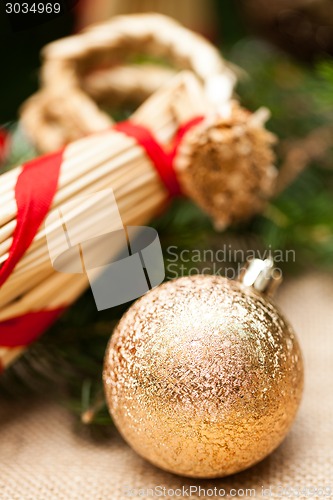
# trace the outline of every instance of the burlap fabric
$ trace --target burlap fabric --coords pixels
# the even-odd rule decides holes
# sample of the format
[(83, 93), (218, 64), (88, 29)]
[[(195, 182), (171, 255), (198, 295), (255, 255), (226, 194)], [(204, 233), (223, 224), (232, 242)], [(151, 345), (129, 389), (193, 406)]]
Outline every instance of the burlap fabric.
[[(75, 499), (86, 500), (127, 499), (130, 491), (132, 498), (141, 498), (144, 493), (151, 496), (155, 487), (160, 486), (171, 490), (163, 498), (172, 498), (173, 490), (184, 487), (184, 499), (189, 493), (189, 486), (197, 486), (207, 490), (187, 497), (194, 498), (211, 498), (209, 488), (224, 489), (227, 498), (297, 498), (315, 498), (333, 496), (333, 284), (333, 277), (310, 274), (284, 284), (278, 297), (278, 301), (298, 332), (305, 356), (306, 382), (303, 402), (293, 429), (279, 449), (263, 462), (247, 471), (225, 479), (205, 481), (197, 481), (177, 477), (159, 470), (148, 464), (135, 454), (122, 440), (115, 431), (111, 438), (99, 444), (80, 437), (73, 429), (73, 420), (66, 410), (49, 401), (22, 401), (12, 404), (1, 402), (0, 450), (1, 456), (0, 483), (0, 500), (22, 500)], [(262, 488), (271, 488), (269, 497), (263, 495)], [(323, 494), (320, 490), (325, 487), (332, 487)], [(280, 490), (291, 486), (294, 490)]]

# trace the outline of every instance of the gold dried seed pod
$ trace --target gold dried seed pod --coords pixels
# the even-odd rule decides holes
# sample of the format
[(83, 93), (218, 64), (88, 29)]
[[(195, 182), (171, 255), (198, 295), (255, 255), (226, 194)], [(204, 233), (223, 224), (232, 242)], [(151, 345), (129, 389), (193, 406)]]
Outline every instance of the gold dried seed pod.
[(175, 167), (183, 192), (191, 198), (211, 216), (217, 229), (223, 229), (233, 223), (247, 219), (262, 211), (267, 201), (273, 194), (277, 172), (273, 164), (275, 158), (272, 146), (275, 141), (275, 136), (263, 127), (262, 110), (253, 114), (239, 106), (237, 102), (232, 102), (222, 114), (205, 120), (199, 125), (186, 134), (179, 149), (175, 162)]

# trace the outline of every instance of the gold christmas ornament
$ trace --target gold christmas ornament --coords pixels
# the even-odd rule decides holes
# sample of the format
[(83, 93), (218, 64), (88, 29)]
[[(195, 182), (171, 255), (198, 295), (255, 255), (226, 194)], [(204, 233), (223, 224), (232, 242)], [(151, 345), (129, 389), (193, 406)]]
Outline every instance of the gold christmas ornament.
[(268, 297), (274, 283), (271, 261), (254, 260), (238, 281), (231, 281), (222, 277), (198, 275), (170, 281), (151, 291), (135, 303), (123, 317), (111, 339), (107, 350), (103, 377), (108, 405), (115, 424), (125, 439), (137, 453), (158, 467), (180, 475), (205, 478), (225, 476), (242, 470), (262, 460), (281, 443), (293, 421), (301, 398), (303, 383), (303, 367), (301, 351), (293, 330)]

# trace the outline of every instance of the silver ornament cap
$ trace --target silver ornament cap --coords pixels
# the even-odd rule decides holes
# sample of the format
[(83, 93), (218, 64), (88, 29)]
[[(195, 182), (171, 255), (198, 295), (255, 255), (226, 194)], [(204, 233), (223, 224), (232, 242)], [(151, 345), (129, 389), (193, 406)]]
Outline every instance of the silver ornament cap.
[(243, 285), (252, 287), (256, 290), (269, 296), (273, 296), (276, 290), (282, 281), (282, 274), (274, 266), (274, 259), (270, 257), (264, 260), (260, 259), (255, 259), (249, 260), (238, 277), (238, 279)]

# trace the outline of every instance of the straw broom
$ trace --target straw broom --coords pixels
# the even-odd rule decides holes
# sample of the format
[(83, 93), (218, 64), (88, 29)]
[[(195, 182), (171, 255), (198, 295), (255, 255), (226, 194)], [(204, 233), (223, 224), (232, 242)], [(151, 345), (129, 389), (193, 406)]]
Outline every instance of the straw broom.
[[(113, 189), (124, 225), (143, 225), (161, 211), (167, 203), (169, 195), (154, 167), (143, 149), (137, 145), (134, 139), (116, 131), (110, 130), (98, 135), (82, 139), (70, 145), (65, 149), (58, 189), (51, 208), (59, 207), (69, 199), (73, 200), (70, 216), (75, 224), (78, 233), (85, 241), (85, 232), (103, 216), (103, 205), (98, 212), (88, 202), (84, 204), (79, 200), (75, 206), (75, 197), (79, 197), (83, 194), (99, 192), (109, 187)], [(71, 275), (58, 273), (52, 268), (46, 242), (45, 229), (41, 227), (30, 247), (0, 290), (0, 321), (5, 321), (30, 312), (64, 307), (72, 303), (89, 284), (85, 275)], [(134, 122), (150, 127), (161, 142), (166, 145), (170, 142), (181, 124), (195, 117), (202, 115), (209, 106), (201, 85), (192, 73), (182, 73), (168, 86), (146, 101), (132, 117)], [(13, 188), (20, 171), (20, 167), (3, 175), (1, 181), (1, 198), (6, 200), (0, 212), (0, 227), (1, 243), (0, 262), (4, 263), (8, 257), (8, 251), (12, 242), (12, 235), (15, 228), (16, 206), (13, 192)], [(206, 126), (196, 126), (193, 132), (201, 133), (193, 150), (193, 134), (189, 133), (189, 141), (181, 145), (179, 158), (177, 159), (179, 179), (183, 181), (182, 188), (186, 191), (188, 173), (186, 168), (191, 152), (201, 150), (205, 132), (212, 135), (212, 127), (218, 132), (214, 120), (208, 119)], [(249, 124), (259, 135), (266, 159), (263, 165), (265, 170), (270, 163), (270, 147), (271, 137), (255, 120), (256, 116), (252, 114)], [(2, 364), (6, 366), (22, 351), (21, 347), (14, 349), (2, 349), (0, 353)], [(110, 220), (108, 231), (117, 229)], [(219, 140), (219, 144), (222, 148), (226, 145)], [(98, 262), (98, 247), (95, 255)], [(114, 248), (116, 254), (121, 248)], [(221, 117), (216, 123), (221, 125)], [(212, 205), (215, 211), (214, 202), (212, 198)], [(202, 183), (203, 192), (206, 186)], [(249, 199), (249, 206), (253, 204)]]
[[(217, 227), (222, 228), (235, 221), (247, 217), (260, 210), (272, 192), (275, 171), (272, 166), (273, 157), (271, 146), (274, 139), (263, 127), (265, 117), (261, 112), (253, 114), (241, 109), (237, 103), (228, 103), (221, 108), (221, 101), (216, 104), (207, 91), (207, 80), (201, 75), (200, 81), (190, 72), (183, 72), (145, 102), (131, 117), (131, 121), (144, 126), (153, 132), (160, 144), (166, 147), (172, 142), (180, 126), (194, 118), (205, 115), (205, 119), (186, 133), (181, 142), (173, 166), (176, 171), (181, 189), (211, 215)], [(105, 217), (105, 205), (92, 206), (88, 199), (83, 205), (81, 195), (100, 192), (109, 188), (113, 190), (124, 226), (144, 225), (166, 207), (169, 199), (169, 193), (144, 149), (132, 138), (109, 127), (106, 131), (86, 137), (66, 146), (63, 154), (58, 188), (51, 206), (52, 210), (71, 200), (70, 219), (83, 242), (90, 229)], [(68, 306), (90, 285), (85, 274), (67, 274), (55, 272), (51, 264), (44, 227), (40, 227), (32, 243), (0, 290), (0, 345), (1, 341), (1, 323), (34, 311), (52, 310)], [(22, 167), (18, 167), (0, 177), (0, 266), (7, 262), (16, 225), (17, 210), (14, 189)], [(0, 360), (3, 367), (11, 363), (23, 350), (25, 346), (16, 346), (11, 348), (0, 347)], [(48, 227), (48, 233), (54, 231), (54, 246), (61, 245), (56, 236), (59, 226)], [(117, 229), (114, 221), (110, 220), (107, 227), (110, 232)], [(94, 250), (97, 263), (100, 256), (97, 246)], [(122, 248), (112, 248), (113, 255), (117, 254)], [(94, 122), (98, 129), (104, 120)], [(72, 50), (83, 48), (74, 43)], [(96, 32), (92, 31), (92, 39), (96, 40)], [(49, 136), (54, 138), (53, 132), (48, 130)], [(126, 26), (122, 17), (120, 26)], [(208, 70), (204, 63), (200, 68)], [(27, 124), (32, 115), (28, 113)], [(225, 66), (222, 62), (219, 70)]]
[[(124, 225), (142, 225), (163, 209), (168, 199), (168, 192), (142, 148), (135, 144), (135, 140), (120, 133), (110, 130), (98, 136), (92, 136), (69, 145), (64, 152), (64, 160), (59, 181), (59, 189), (53, 201), (52, 209), (69, 200), (86, 193), (94, 193), (109, 187), (113, 189)], [(50, 263), (44, 228), (40, 228), (32, 244), (0, 291), (0, 322), (29, 312), (62, 307), (72, 303), (89, 284), (85, 275), (69, 275), (55, 272)], [(203, 112), (202, 105), (188, 89), (189, 82), (193, 85), (190, 75), (182, 75), (168, 87), (143, 105), (133, 116), (133, 121), (149, 126), (153, 123), (155, 132), (161, 141), (168, 143), (177, 129), (181, 118), (170, 103), (174, 102), (175, 93), (188, 102), (190, 111), (189, 118)], [(0, 262), (4, 263), (8, 257), (8, 252), (12, 242), (12, 235), (16, 225), (16, 206), (13, 189), (21, 169), (20, 167), (1, 176), (0, 196), (2, 201), (0, 215)], [(77, 211), (73, 210), (72, 217), (78, 221), (78, 231), (82, 233), (83, 242), (92, 207), (79, 205)], [(4, 349), (0, 350), (0, 357), (4, 366), (13, 361), (15, 353), (21, 353), (20, 349)], [(114, 229), (110, 220), (109, 231)], [(95, 219), (103, 215), (96, 213)], [(120, 248), (113, 250), (119, 252)]]

